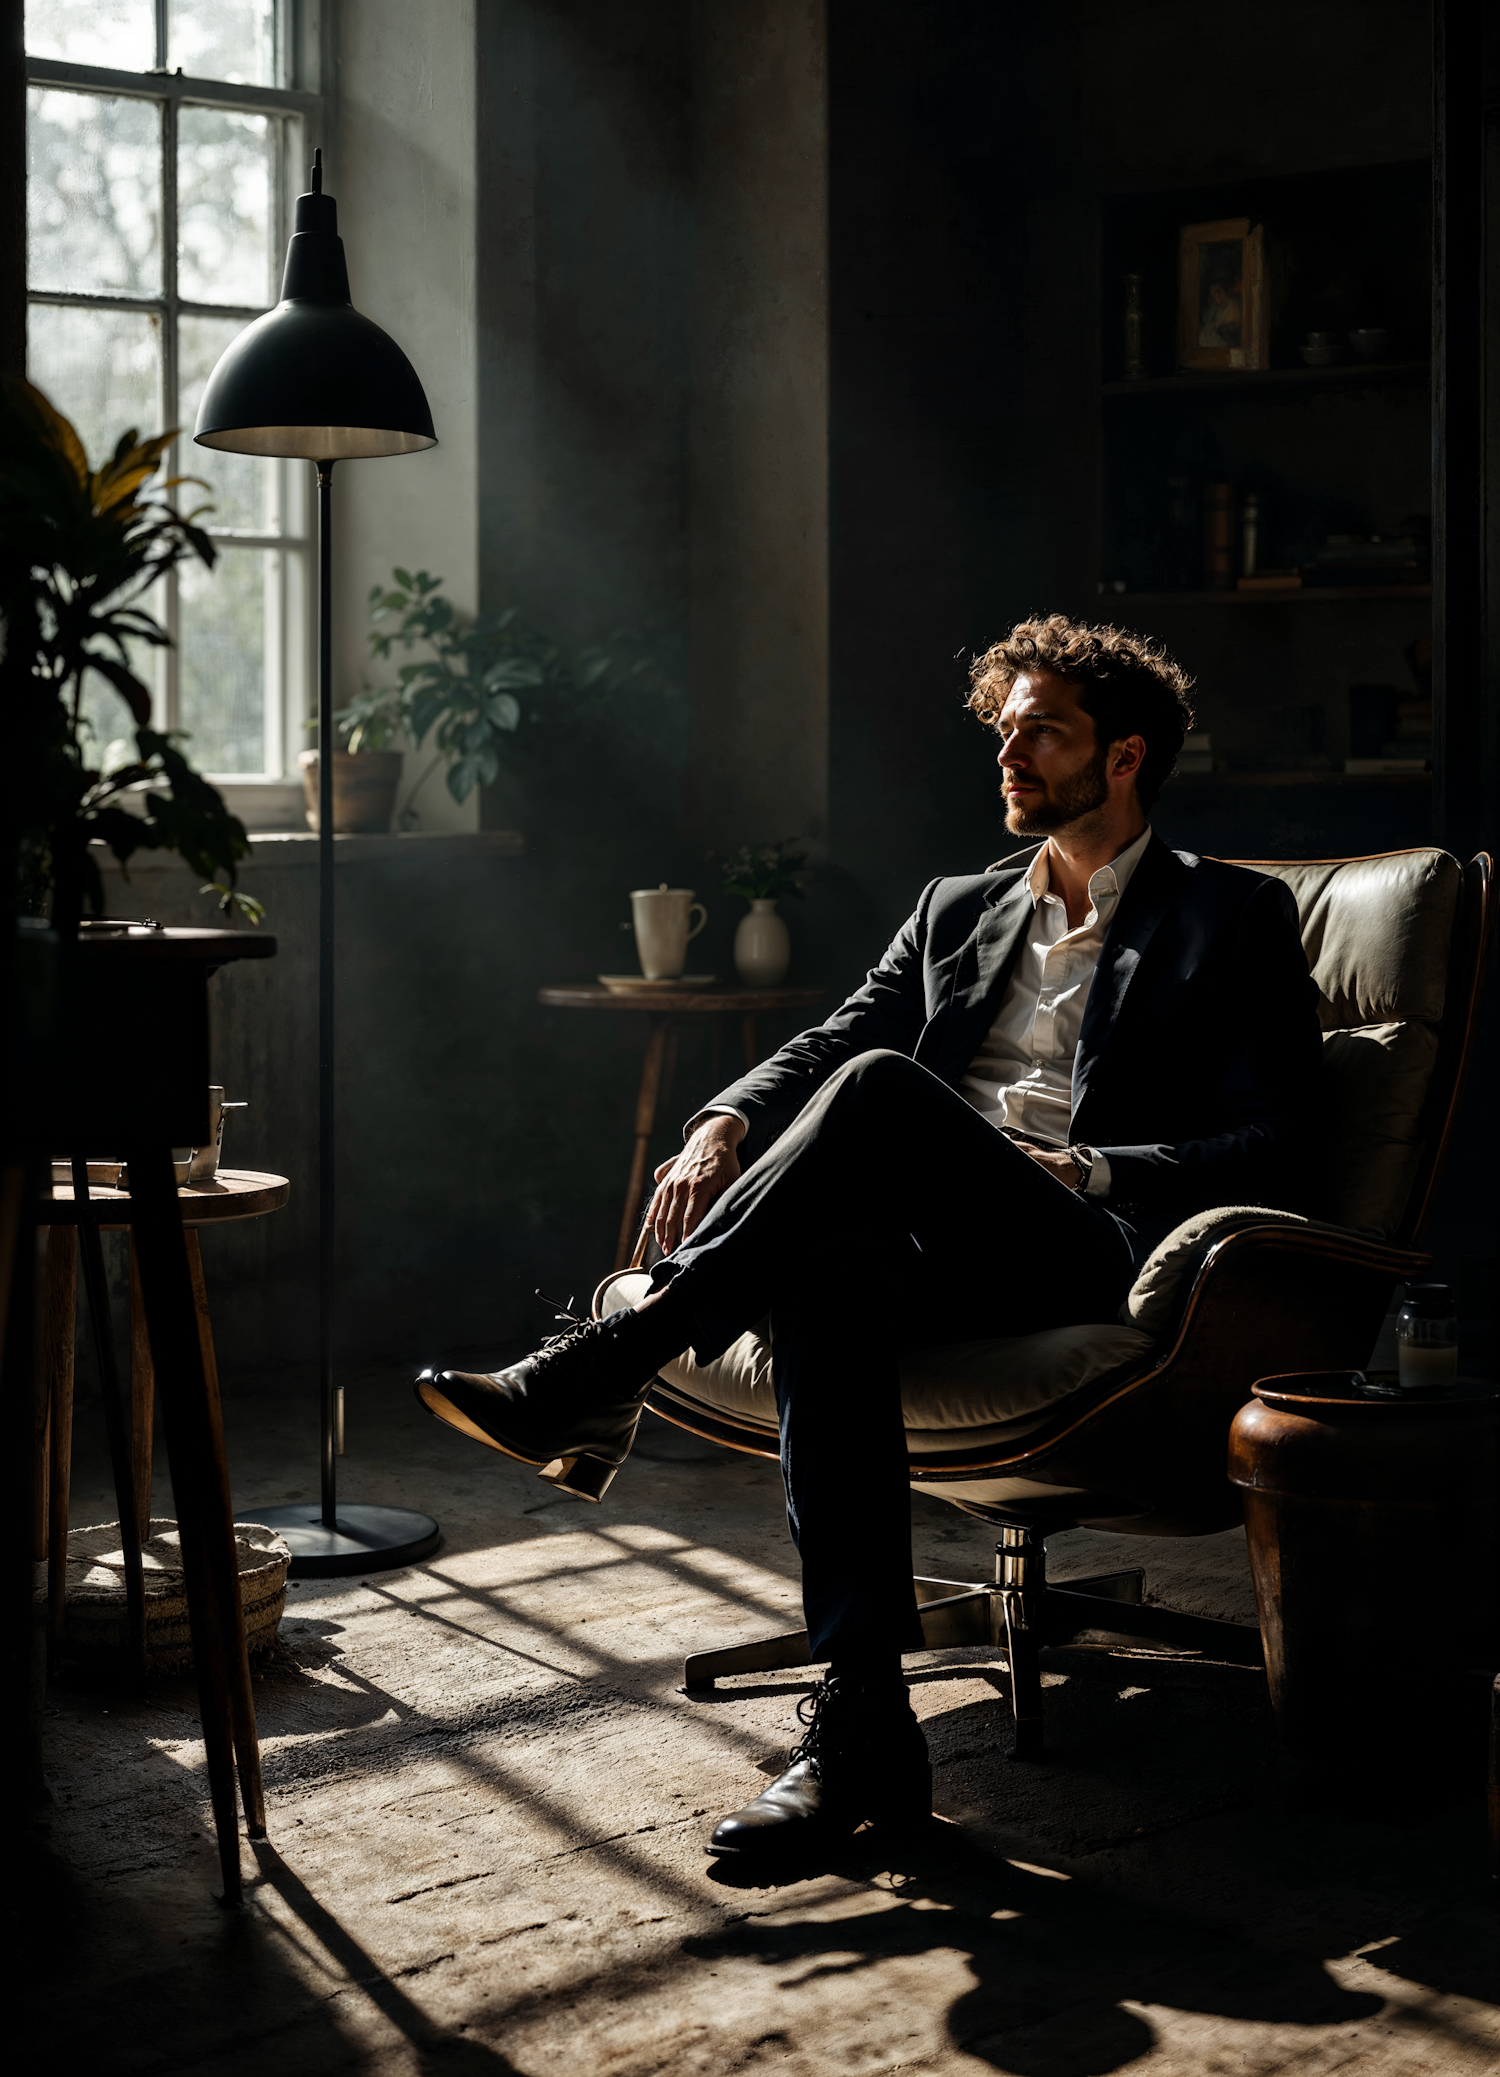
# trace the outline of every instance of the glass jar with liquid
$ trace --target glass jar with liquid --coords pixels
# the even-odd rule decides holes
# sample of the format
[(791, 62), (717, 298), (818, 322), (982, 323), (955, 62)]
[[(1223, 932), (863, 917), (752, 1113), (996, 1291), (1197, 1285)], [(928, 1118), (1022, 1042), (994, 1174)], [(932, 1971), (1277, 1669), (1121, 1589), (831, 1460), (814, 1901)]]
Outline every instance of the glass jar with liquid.
[(1400, 1387), (1404, 1390), (1431, 1388), (1454, 1384), (1458, 1375), (1458, 1323), (1451, 1288), (1443, 1283), (1410, 1284), (1398, 1313), (1396, 1328)]

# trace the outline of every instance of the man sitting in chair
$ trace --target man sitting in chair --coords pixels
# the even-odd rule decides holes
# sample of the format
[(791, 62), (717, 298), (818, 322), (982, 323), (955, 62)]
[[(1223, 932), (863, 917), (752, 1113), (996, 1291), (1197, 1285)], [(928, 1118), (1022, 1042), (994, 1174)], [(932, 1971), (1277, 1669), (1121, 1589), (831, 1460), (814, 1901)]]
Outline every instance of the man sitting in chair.
[(1294, 1208), (1321, 1040), (1293, 896), (1278, 879), (1165, 847), (1146, 819), (1193, 721), (1187, 677), (1157, 644), (1056, 616), (1020, 624), (973, 665), (970, 707), (997, 736), (1008, 832), (1041, 841), (983, 873), (934, 879), (868, 979), (823, 1025), (798, 1036), (689, 1120), (682, 1153), (660, 1169), (648, 1219), (664, 1256), (636, 1307), (566, 1329), (534, 1355), (492, 1375), (423, 1371), (417, 1394), (441, 1420), (596, 1500), (629, 1450), (654, 1374), (688, 1348), (706, 1364), (769, 1312), (789, 1524), (801, 1559), (810, 1658), (829, 1672), (799, 1713), (807, 1730), (778, 1781), (714, 1829), (710, 1852), (769, 1857), (845, 1838), (864, 1821), (911, 1822), (930, 1815), (930, 1766), (901, 1672), (901, 1654), (923, 1646), (912, 1582), (908, 1469), (897, 1363), (904, 1350), (1113, 1320), (1149, 1249), (1191, 1213), (1232, 1203)]

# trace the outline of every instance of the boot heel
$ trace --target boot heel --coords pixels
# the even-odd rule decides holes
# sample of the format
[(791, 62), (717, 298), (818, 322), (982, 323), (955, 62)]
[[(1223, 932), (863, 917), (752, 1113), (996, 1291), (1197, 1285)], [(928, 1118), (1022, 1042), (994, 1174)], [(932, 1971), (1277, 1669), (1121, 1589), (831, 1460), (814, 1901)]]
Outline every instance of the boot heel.
[(596, 1503), (600, 1502), (620, 1467), (596, 1457), (581, 1453), (554, 1459), (539, 1470), (538, 1476), (560, 1490)]

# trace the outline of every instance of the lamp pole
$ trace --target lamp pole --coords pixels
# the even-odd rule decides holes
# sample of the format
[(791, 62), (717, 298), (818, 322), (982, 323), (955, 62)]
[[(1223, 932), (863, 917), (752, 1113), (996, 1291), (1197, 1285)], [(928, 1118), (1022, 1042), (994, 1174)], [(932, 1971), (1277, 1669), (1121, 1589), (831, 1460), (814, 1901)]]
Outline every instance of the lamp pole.
[(336, 1252), (335, 1105), (335, 884), (331, 638), (332, 616), (332, 458), (316, 463), (319, 549), (319, 677), (318, 681), (319, 851), (318, 1088), (319, 1114), (319, 1330), (321, 1522), (330, 1533), (337, 1530), (336, 1464), (338, 1429), (333, 1349), (333, 1307)]
[(335, 1460), (342, 1442), (341, 1395), (334, 1376), (334, 1313), (336, 1255), (334, 730), (332, 708), (332, 475), (335, 461), (415, 453), (437, 445), (431, 414), (415, 371), (393, 340), (353, 309), (334, 199), (322, 192), (321, 151), (315, 153), (310, 193), (298, 197), (279, 303), (231, 342), (205, 386), (194, 437), (203, 446), (223, 451), (313, 461), (316, 466), (319, 551), (318, 619), (319, 879), (318, 962), (318, 1363), (320, 1398), (320, 1495), (317, 1510), (306, 1502), (257, 1511), (260, 1520), (282, 1532), (291, 1548), (294, 1576), (334, 1576), (408, 1564), (426, 1556), (440, 1541), (437, 1522), (417, 1510), (338, 1502)]

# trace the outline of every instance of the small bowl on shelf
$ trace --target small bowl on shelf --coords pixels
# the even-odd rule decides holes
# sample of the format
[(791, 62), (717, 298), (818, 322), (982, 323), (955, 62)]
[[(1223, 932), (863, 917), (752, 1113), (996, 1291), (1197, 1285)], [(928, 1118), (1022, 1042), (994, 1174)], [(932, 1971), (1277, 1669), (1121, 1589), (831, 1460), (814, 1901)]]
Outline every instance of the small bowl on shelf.
[(1342, 357), (1343, 347), (1336, 334), (1325, 332), (1310, 332), (1297, 350), (1305, 364), (1312, 368), (1323, 368), (1336, 364)]
[(1386, 327), (1355, 328), (1349, 332), (1349, 341), (1358, 357), (1368, 363), (1390, 358), (1394, 342), (1393, 334)]

